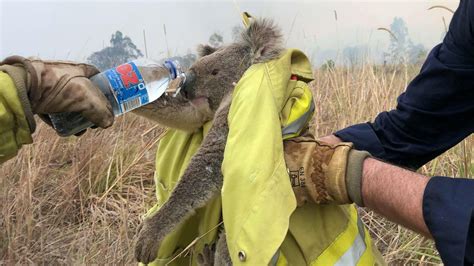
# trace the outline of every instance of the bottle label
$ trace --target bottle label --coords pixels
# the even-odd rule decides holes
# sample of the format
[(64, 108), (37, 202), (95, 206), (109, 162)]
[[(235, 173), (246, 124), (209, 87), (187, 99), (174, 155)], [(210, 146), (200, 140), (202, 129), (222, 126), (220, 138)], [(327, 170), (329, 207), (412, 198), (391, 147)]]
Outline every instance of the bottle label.
[(142, 76), (135, 63), (129, 62), (112, 69), (107, 70), (105, 74), (113, 90), (116, 99), (120, 108), (121, 114), (130, 111), (148, 103), (149, 102), (149, 98), (145, 83)]

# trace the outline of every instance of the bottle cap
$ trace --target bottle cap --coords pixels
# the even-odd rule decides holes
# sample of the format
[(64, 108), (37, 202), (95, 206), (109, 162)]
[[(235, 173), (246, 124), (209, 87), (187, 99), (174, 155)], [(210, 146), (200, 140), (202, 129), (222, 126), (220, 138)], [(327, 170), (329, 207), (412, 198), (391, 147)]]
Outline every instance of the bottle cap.
[(172, 79), (176, 79), (180, 73), (181, 72), (180, 69), (179, 64), (176, 62), (171, 60), (167, 60), (164, 62), (164, 66), (169, 69), (170, 74), (170, 78)]

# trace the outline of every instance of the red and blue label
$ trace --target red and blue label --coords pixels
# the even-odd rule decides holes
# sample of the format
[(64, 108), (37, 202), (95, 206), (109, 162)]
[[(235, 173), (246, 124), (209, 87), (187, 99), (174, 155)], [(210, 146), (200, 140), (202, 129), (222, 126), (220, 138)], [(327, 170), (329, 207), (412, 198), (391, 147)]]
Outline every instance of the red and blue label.
[(112, 69), (107, 70), (105, 73), (113, 90), (121, 111), (123, 113), (130, 111), (143, 105), (148, 103), (149, 101), (148, 93), (146, 89), (146, 85), (138, 68), (133, 62), (129, 62)]

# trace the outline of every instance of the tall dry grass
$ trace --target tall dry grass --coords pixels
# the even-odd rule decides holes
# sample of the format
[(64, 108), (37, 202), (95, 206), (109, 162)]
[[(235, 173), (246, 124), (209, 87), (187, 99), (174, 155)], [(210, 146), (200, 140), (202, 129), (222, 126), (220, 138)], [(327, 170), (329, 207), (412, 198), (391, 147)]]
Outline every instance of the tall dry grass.
[[(132, 241), (141, 216), (154, 201), (154, 191), (153, 176), (156, 145), (162, 130), (145, 120), (131, 114), (119, 119), (110, 130), (92, 130), (80, 137), (58, 138), (52, 130), (41, 124), (34, 136), (34, 144), (24, 147), (16, 157), (0, 167), (0, 264), (134, 264)], [(312, 83), (317, 108), (315, 116), (317, 122), (313, 127), (318, 137), (352, 124), (372, 120), (376, 114), (395, 106), (396, 98), (403, 90), (406, 84), (416, 73), (416, 69), (398, 71), (368, 65), (357, 68), (337, 68), (325, 71), (319, 70), (315, 71), (316, 80)], [(407, 263), (438, 264), (440, 260), (431, 241), (426, 240), (401, 227), (387, 221), (371, 212), (361, 210), (364, 220), (388, 263)], [(473, 154), (473, 138), (462, 143), (421, 169), (422, 173), (452, 176), (472, 176), (474, 171)]]
[(159, 128), (153, 129), (154, 125), (131, 114), (119, 119), (110, 130), (91, 130), (81, 137), (58, 138), (53, 131), (41, 123), (34, 137), (34, 144), (24, 147), (16, 158), (4, 164), (0, 169), (0, 200), (1, 204), (0, 225), (0, 257), (5, 264), (19, 263), (48, 264), (52, 262), (68, 264), (113, 263), (132, 263), (132, 240), (141, 215), (146, 211), (146, 207), (154, 201), (153, 173), (156, 141), (162, 132)]

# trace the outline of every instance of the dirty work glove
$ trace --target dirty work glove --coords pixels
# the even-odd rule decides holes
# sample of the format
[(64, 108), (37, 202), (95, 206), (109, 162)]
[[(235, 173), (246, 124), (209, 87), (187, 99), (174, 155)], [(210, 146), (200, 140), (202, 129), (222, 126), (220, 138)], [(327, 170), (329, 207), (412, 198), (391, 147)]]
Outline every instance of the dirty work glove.
[(92, 65), (63, 61), (44, 61), (37, 59), (27, 59), (20, 56), (10, 56), (0, 63), (0, 71), (6, 72), (11, 77), (15, 84), (29, 124), (31, 132), (33, 133), (36, 125), (32, 114), (39, 114), (47, 123), (49, 118), (46, 114), (65, 112), (78, 112), (99, 127), (106, 128), (112, 125), (114, 117), (111, 105), (100, 91), (88, 78), (100, 72)]
[(354, 149), (352, 143), (341, 143), (334, 145), (328, 144), (314, 139), (313, 137), (307, 136), (284, 140), (285, 159), (290, 177), (291, 183), (296, 196), (298, 207), (307, 202), (319, 204), (349, 204), (354, 202), (360, 206), (364, 206), (361, 194), (361, 188), (362, 170), (363, 162), (370, 154), (364, 151), (358, 151)]

